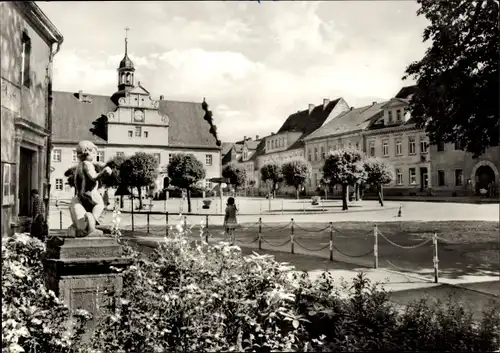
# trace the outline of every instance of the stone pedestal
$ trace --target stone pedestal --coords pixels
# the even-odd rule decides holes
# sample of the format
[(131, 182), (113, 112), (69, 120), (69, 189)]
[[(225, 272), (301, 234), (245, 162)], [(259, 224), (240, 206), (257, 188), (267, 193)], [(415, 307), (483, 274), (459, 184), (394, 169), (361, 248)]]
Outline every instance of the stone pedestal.
[(122, 249), (115, 239), (110, 237), (96, 237), (70, 238), (66, 236), (67, 231), (50, 231), (50, 238), (47, 243), (47, 249), (44, 261), (45, 282), (47, 288), (54, 291), (57, 296), (73, 311), (77, 309), (84, 309), (90, 312), (94, 318), (88, 327), (93, 326), (98, 318), (109, 306), (114, 307), (122, 289), (123, 282), (122, 275), (111, 269), (112, 266), (120, 268), (126, 267), (132, 262), (131, 258), (122, 257)]

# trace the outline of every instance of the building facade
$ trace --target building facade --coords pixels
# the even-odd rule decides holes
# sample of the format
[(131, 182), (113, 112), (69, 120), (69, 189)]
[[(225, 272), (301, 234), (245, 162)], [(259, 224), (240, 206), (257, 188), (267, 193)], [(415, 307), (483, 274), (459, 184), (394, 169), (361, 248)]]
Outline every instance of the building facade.
[(48, 200), (50, 186), (49, 182), (50, 164), (49, 158), (51, 129), (52, 71), (52, 61), (63, 41), (63, 36), (33, 1), (0, 3), (1, 49), (1, 161), (2, 195), (1, 201), (2, 213), (2, 236), (29, 229), (31, 221), (31, 189), (38, 189), (42, 197)]
[[(201, 103), (164, 100), (162, 95), (159, 99), (153, 99), (145, 87), (135, 80), (135, 68), (125, 49), (125, 58), (120, 63), (118, 70), (118, 90), (110, 96), (65, 92), (55, 92), (54, 105), (54, 135), (52, 155), (52, 167), (51, 182), (54, 186), (51, 193), (52, 198), (64, 199), (71, 198), (74, 192), (66, 183), (65, 171), (78, 162), (76, 154), (76, 144), (82, 140), (89, 140), (94, 142), (98, 148), (97, 161), (105, 162), (117, 155), (130, 156), (138, 152), (153, 154), (159, 162), (159, 176), (155, 182), (157, 190), (162, 190), (164, 179), (167, 175), (167, 167), (173, 155), (178, 153), (193, 154), (204, 166), (206, 173), (206, 179), (221, 177), (221, 155), (215, 139), (209, 131), (210, 125), (203, 119), (204, 113)], [(88, 131), (94, 120), (102, 116), (107, 117), (107, 142)], [(204, 180), (201, 184), (206, 187), (208, 182)]]

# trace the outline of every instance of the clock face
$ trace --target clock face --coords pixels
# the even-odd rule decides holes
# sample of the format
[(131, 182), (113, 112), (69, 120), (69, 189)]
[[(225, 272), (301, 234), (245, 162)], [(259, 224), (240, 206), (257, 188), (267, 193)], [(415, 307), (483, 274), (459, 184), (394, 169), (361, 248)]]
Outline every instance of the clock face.
[(136, 110), (134, 113), (134, 120), (137, 121), (141, 122), (144, 121), (144, 112), (139, 110)]

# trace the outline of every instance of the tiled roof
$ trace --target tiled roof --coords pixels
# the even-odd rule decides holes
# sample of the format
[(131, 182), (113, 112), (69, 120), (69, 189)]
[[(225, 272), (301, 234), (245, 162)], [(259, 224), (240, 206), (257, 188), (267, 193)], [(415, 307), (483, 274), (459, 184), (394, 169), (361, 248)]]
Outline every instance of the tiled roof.
[(407, 98), (411, 95), (415, 93), (417, 90), (417, 86), (415, 85), (411, 85), (413, 86), (406, 86), (401, 89), (395, 96), (395, 98)]
[(307, 140), (319, 138), (344, 134), (352, 131), (363, 130), (369, 126), (374, 117), (382, 112), (382, 106), (388, 102), (382, 102), (367, 106), (353, 109), (342, 113), (334, 119), (322, 127), (310, 134), (305, 140)]
[(234, 143), (228, 142), (223, 142), (221, 148), (221, 155), (223, 156), (227, 154), (231, 149), (233, 147)]
[[(65, 142), (74, 143), (84, 139), (105, 145), (105, 141), (91, 134), (89, 130), (92, 126), (92, 122), (101, 115), (116, 110), (116, 106), (108, 96), (86, 94), (91, 99), (91, 103), (85, 103), (78, 100), (76, 94), (69, 92), (54, 92), (53, 125), (53, 141), (61, 143)], [(160, 113), (169, 116), (169, 145), (183, 147), (200, 147), (217, 148), (215, 139), (209, 132), (209, 124), (203, 119), (204, 113), (200, 103), (161, 100), (159, 105)]]

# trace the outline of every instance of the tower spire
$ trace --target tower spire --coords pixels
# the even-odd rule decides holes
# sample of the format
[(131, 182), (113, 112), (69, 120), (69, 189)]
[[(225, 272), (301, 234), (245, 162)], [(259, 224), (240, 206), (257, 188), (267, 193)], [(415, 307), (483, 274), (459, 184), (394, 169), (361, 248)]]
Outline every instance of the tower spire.
[(126, 33), (125, 38), (125, 55), (127, 55), (128, 49), (128, 31), (130, 30), (127, 26), (125, 29)]

